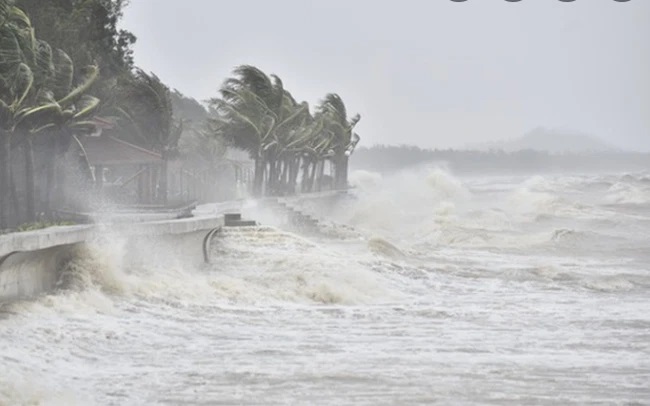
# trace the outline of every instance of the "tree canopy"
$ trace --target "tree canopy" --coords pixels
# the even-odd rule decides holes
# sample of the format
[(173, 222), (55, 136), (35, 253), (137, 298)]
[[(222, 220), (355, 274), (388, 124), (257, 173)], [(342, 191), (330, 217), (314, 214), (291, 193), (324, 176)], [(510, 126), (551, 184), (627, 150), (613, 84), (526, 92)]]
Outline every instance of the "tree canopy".
[[(360, 138), (353, 130), (360, 119), (359, 115), (349, 115), (346, 105), (337, 93), (329, 93), (311, 109), (307, 102), (296, 100), (278, 75), (266, 73), (252, 65), (237, 66), (206, 105), (169, 88), (155, 73), (146, 72), (134, 66), (132, 47), (136, 39), (132, 33), (118, 28), (118, 23), (129, 0), (0, 0), (0, 192), (0, 228), (8, 226), (13, 206), (13, 215), (31, 221), (43, 210), (49, 212), (52, 190), (56, 189), (56, 163), (72, 143), (81, 144), (77, 137), (95, 132), (99, 126), (114, 135), (161, 154), (165, 163), (157, 176), (156, 196), (164, 203), (167, 199), (167, 162), (174, 159), (201, 160), (214, 172), (228, 147), (246, 151), (254, 163), (252, 190), (255, 195), (281, 195), (305, 191), (347, 187), (348, 160)], [(14, 167), (19, 160), (24, 166), (24, 179), (16, 179)], [(34, 144), (51, 149), (51, 153), (35, 157)], [(36, 179), (43, 176), (47, 177), (46, 192)], [(44, 206), (38, 207), (37, 196), (47, 196)], [(16, 183), (22, 183), (20, 192), (16, 190)], [(87, 170), (90, 177), (96, 177), (93, 171)]]

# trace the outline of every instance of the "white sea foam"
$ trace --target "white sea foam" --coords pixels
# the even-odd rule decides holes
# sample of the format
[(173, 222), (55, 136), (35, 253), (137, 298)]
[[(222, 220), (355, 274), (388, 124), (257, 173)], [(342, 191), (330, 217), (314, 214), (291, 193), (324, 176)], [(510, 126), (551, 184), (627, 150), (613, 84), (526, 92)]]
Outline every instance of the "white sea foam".
[(647, 174), (614, 175), (465, 178), (436, 167), (391, 175), (353, 174), (356, 198), (327, 220), (331, 233), (317, 237), (301, 236), (272, 227), (231, 228), (214, 238), (211, 265), (201, 264), (200, 235), (179, 239), (125, 240), (116, 234), (76, 251), (63, 268), (62, 290), (53, 295), (0, 307), (0, 404), (241, 404), (261, 402), (268, 404), (409, 404), (432, 403), (630, 404), (649, 397), (646, 378), (650, 373), (650, 353), (647, 346), (650, 257), (644, 252), (650, 233), (650, 214), (642, 201)]
[(607, 200), (609, 203), (622, 204), (646, 204), (650, 203), (650, 187), (629, 182), (617, 182), (608, 189), (607, 194)]

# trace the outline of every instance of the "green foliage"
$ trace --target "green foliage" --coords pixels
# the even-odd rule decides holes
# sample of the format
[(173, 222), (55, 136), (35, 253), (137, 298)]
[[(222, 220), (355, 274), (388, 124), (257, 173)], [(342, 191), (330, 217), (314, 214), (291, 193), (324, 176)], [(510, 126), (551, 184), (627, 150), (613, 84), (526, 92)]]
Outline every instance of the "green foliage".
[(32, 137), (41, 134), (64, 134), (71, 136), (78, 132), (92, 131), (95, 127), (92, 123), (84, 120), (92, 114), (99, 104), (99, 100), (87, 94), (99, 74), (98, 66), (89, 66), (81, 70), (77, 83), (73, 87), (74, 67), (70, 58), (61, 50), (53, 50), (49, 43), (36, 38), (30, 19), (24, 11), (15, 6), (8, 6), (8, 0), (0, 0), (2, 15), (0, 29), (0, 55), (3, 61), (0, 65), (0, 126), (1, 156), (3, 163), (0, 167), (0, 189), (3, 195), (0, 203), (3, 207), (0, 211), (0, 226), (7, 223), (8, 190), (12, 147), (22, 146), (24, 153), (26, 180), (26, 209), (28, 218), (33, 218), (35, 214), (35, 170), (34, 155), (32, 149)]
[(86, 117), (98, 106), (98, 100), (86, 94), (99, 75), (97, 66), (89, 66), (82, 70), (78, 84), (73, 87), (74, 67), (70, 58), (65, 52), (59, 49), (53, 50), (47, 42), (37, 39), (29, 18), (21, 9), (14, 7), (6, 8), (4, 23), (0, 28), (3, 35), (0, 44), (0, 55), (7, 56), (0, 66), (0, 114), (5, 118), (2, 123), (4, 128), (8, 133), (35, 134), (48, 129), (74, 128), (77, 121)]
[(171, 93), (168, 87), (153, 73), (148, 74), (140, 69), (136, 69), (133, 77), (123, 82), (120, 88), (122, 103), (120, 111), (125, 120), (123, 128), (131, 130), (134, 137), (133, 141), (145, 147), (161, 153), (166, 156), (172, 156), (178, 154), (178, 143), (183, 130), (183, 122), (175, 119), (171, 98)]
[(255, 66), (243, 65), (234, 69), (232, 77), (227, 79), (220, 88), (220, 97), (210, 100), (210, 108), (212, 115), (206, 128), (209, 133), (224, 140), (227, 145), (246, 151), (256, 162), (256, 192), (261, 193), (264, 172), (268, 169), (269, 187), (272, 193), (277, 193), (279, 189), (292, 189), (290, 177), (296, 178), (298, 161), (303, 160), (303, 166), (318, 166), (322, 172), (324, 160), (336, 158), (337, 174), (344, 174), (337, 182), (338, 187), (347, 187), (347, 159), (360, 139), (353, 129), (360, 119), (359, 115), (348, 118), (345, 104), (337, 94), (328, 94), (312, 115), (306, 102), (298, 103), (276, 75), (267, 75)]
[(78, 65), (90, 65), (97, 64), (107, 79), (117, 76), (133, 67), (133, 52), (131, 48), (136, 39), (131, 32), (118, 29), (117, 25), (124, 8), (129, 3), (124, 0), (18, 0), (18, 5), (30, 16), (32, 24), (39, 36), (49, 42), (53, 47), (63, 49)]
[[(34, 165), (31, 142), (37, 136), (54, 138), (66, 147), (76, 135), (95, 130), (93, 115), (100, 113), (121, 126), (122, 136), (137, 144), (162, 154), (167, 168), (167, 161), (183, 152), (188, 157), (197, 157), (213, 166), (225, 155), (226, 146), (245, 150), (256, 161), (255, 182), (260, 188), (266, 181), (268, 193), (276, 193), (296, 183), (300, 165), (304, 168), (303, 182), (312, 184), (317, 171), (322, 172), (326, 159), (337, 167), (337, 173), (347, 173), (347, 158), (360, 138), (353, 131), (360, 116), (349, 117), (344, 103), (337, 94), (328, 94), (312, 113), (307, 102), (297, 102), (277, 75), (268, 75), (252, 65), (238, 66), (220, 88), (218, 98), (210, 100), (208, 110), (196, 101), (168, 88), (156, 75), (134, 68), (132, 48), (136, 38), (129, 32), (117, 28), (127, 0), (0, 0), (0, 152), (0, 191), (5, 191), (9, 184), (11, 151), (20, 146), (24, 149), (27, 178), (27, 201), (33, 200)], [(0, 204), (7, 208), (9, 199), (7, 192), (2, 194)], [(0, 208), (0, 226), (5, 222), (5, 211)]]
[(185, 121), (186, 129), (192, 128), (197, 129), (203, 128), (208, 118), (208, 110), (200, 103), (194, 99), (186, 96), (177, 90), (173, 90), (170, 95), (174, 115), (177, 119)]
[(219, 132), (217, 129), (208, 130), (209, 124), (209, 114), (206, 108), (195, 99), (185, 96), (176, 89), (170, 93), (174, 117), (183, 123), (183, 132), (179, 141), (179, 151), (185, 161), (197, 164), (207, 164), (209, 167), (214, 168), (223, 161), (226, 151), (226, 146), (222, 137), (218, 136)]
[(353, 130), (356, 125), (360, 120), (360, 115), (357, 114), (348, 120), (346, 107), (338, 94), (327, 94), (318, 107), (318, 113), (324, 117), (325, 131), (329, 133), (332, 140), (332, 147), (336, 153), (350, 155), (360, 138)]

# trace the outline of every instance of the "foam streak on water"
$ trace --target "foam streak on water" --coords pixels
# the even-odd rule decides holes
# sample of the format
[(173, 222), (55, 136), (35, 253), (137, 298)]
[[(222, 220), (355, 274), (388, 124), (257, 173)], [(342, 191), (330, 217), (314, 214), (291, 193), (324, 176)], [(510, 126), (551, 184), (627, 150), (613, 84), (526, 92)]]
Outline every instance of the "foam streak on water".
[(639, 405), (650, 403), (650, 306), (650, 185), (646, 174), (468, 178), (457, 178), (441, 170), (425, 170), (383, 179), (377, 175), (358, 174), (356, 197), (328, 219), (355, 227), (355, 231), (329, 226), (326, 236), (300, 236), (271, 227), (227, 231), (213, 244), (214, 264), (202, 267), (163, 257), (169, 250), (150, 242), (146, 249), (157, 251), (154, 262), (123, 260), (131, 247), (115, 235), (83, 252), (67, 267), (68, 289), (32, 302), (17, 303), (0, 308), (0, 404), (109, 405), (169, 404), (317, 404), (330, 405), (461, 404), (562, 405), (603, 404)]

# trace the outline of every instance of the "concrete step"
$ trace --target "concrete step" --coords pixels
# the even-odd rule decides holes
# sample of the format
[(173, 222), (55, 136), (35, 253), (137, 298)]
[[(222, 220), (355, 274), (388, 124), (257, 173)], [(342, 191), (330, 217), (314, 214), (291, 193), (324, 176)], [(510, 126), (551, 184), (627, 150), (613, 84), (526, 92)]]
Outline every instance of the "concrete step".
[(242, 220), (241, 213), (225, 213), (224, 216), (224, 227), (238, 227), (251, 226), (255, 226), (258, 224), (254, 221), (250, 220)]
[(233, 221), (237, 221), (241, 220), (241, 213), (228, 213), (224, 214), (224, 221), (226, 222)]
[(256, 226), (257, 222), (256, 221), (248, 220), (229, 220), (231, 221), (226, 221), (224, 225), (226, 227), (239, 227)]

